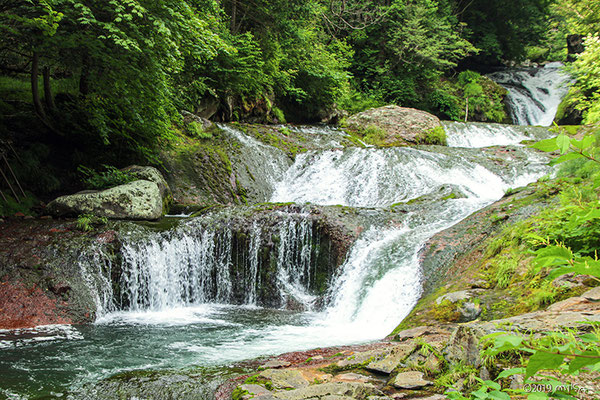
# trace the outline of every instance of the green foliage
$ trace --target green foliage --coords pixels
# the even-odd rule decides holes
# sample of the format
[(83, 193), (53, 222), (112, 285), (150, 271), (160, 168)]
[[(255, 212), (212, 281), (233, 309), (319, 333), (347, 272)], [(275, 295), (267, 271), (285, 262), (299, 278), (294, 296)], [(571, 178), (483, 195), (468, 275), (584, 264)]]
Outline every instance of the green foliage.
[(479, 63), (490, 65), (496, 64), (502, 60), (520, 60), (524, 58), (527, 46), (539, 43), (546, 36), (548, 29), (548, 19), (551, 1), (545, 0), (521, 0), (517, 3), (507, 0), (499, 1), (476, 0), (468, 2), (456, 2), (458, 8), (457, 12), (462, 22), (466, 23), (468, 28), (466, 36), (466, 40), (471, 40), (474, 46), (480, 50), (475, 59)]
[(6, 201), (4, 201), (0, 196), (0, 216), (5, 217), (11, 216), (17, 213), (22, 213), (26, 215), (35, 215), (35, 213), (31, 211), (34, 206), (39, 205), (39, 201), (34, 195), (30, 193), (25, 193), (28, 195), (25, 197), (20, 197), (18, 202), (15, 198), (8, 194), (3, 191)]
[(576, 80), (570, 90), (569, 97), (569, 104), (574, 105), (576, 109), (583, 111), (583, 119), (584, 123), (593, 123), (600, 122), (600, 36), (597, 35), (593, 36), (588, 36), (585, 40), (585, 51), (577, 56), (576, 61), (571, 64), (568, 70)]
[(436, 145), (446, 145), (447, 143), (446, 133), (442, 125), (427, 131), (420, 134), (415, 137), (417, 144)]
[(213, 137), (211, 132), (204, 129), (201, 123), (193, 121), (185, 125), (185, 131), (187, 135), (193, 138), (198, 139), (210, 139)]
[(80, 165), (78, 168), (78, 172), (83, 176), (82, 180), (86, 189), (98, 190), (105, 189), (128, 183), (136, 180), (135, 176), (108, 165), (103, 165), (104, 171), (99, 171)]
[(76, 228), (84, 232), (88, 232), (106, 224), (108, 221), (106, 217), (98, 217), (94, 215), (90, 214), (83, 214), (78, 216), (76, 223)]

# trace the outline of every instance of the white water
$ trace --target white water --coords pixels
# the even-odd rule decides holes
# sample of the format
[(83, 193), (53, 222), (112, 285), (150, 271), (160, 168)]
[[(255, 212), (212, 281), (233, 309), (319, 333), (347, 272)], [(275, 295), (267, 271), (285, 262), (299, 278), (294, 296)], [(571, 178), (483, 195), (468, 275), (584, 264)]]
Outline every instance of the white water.
[(532, 134), (532, 128), (526, 129), (512, 125), (485, 123), (442, 122), (447, 135), (447, 140), (448, 146), (454, 147), (473, 148), (480, 148), (494, 146), (498, 146), (519, 145), (523, 140), (539, 139), (539, 131), (537, 136)]
[(532, 125), (551, 126), (562, 98), (566, 95), (571, 78), (561, 70), (563, 65), (558, 62), (548, 64), (542, 68), (535, 69), (510, 70), (493, 73), (487, 76), (509, 90), (509, 94), (507, 97), (513, 122), (518, 125)]
[(486, 196), (486, 192), (501, 190), (502, 180), (481, 166), (465, 161), (460, 158), (410, 148), (366, 149), (352, 148), (352, 149), (305, 153), (298, 156), (296, 161), (286, 173), (283, 179), (276, 187), (271, 202), (313, 203), (323, 205), (344, 205), (358, 207), (379, 207), (388, 206), (398, 202), (407, 201), (429, 193), (443, 184), (453, 184), (473, 195)]

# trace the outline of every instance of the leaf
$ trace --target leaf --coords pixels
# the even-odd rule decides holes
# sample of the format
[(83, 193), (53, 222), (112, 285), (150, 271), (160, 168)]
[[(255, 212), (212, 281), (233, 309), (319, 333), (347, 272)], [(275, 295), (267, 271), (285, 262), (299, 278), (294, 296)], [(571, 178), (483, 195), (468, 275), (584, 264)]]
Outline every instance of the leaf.
[(561, 156), (552, 160), (549, 165), (555, 165), (564, 162), (576, 159), (583, 158), (583, 157), (584, 156), (579, 153), (573, 152), (572, 153), (568, 153)]
[(528, 400), (545, 400), (549, 398), (549, 396), (547, 393), (543, 392), (535, 392), (528, 394), (527, 399)]
[(563, 134), (561, 134), (556, 137), (556, 141), (557, 145), (560, 150), (561, 154), (564, 154), (569, 150), (570, 146), (570, 139), (567, 135)]
[(500, 400), (511, 400), (509, 395), (507, 393), (496, 390), (489, 393), (488, 392), (488, 397), (489, 399)]
[(524, 374), (526, 369), (521, 367), (519, 368), (505, 369), (498, 375), (497, 379), (500, 379), (515, 375)]
[(578, 371), (582, 368), (589, 366), (592, 366), (597, 364), (600, 365), (600, 353), (596, 351), (587, 351), (581, 354), (581, 355), (597, 357), (597, 358), (580, 357), (580, 355), (575, 356), (575, 357), (569, 364), (569, 374), (572, 374)]
[(486, 380), (485, 382), (484, 380), (484, 385), (490, 388), (495, 390), (499, 390), (501, 389), (501, 385), (496, 382), (490, 380)]
[(552, 152), (559, 149), (556, 139), (557, 138), (552, 138), (548, 139), (545, 139), (537, 142), (529, 147), (533, 148), (546, 152)]
[(536, 351), (530, 358), (526, 368), (526, 379), (534, 375), (539, 371), (545, 369), (555, 369), (559, 367), (563, 362), (565, 356), (563, 355), (552, 354), (547, 352), (541, 351)]

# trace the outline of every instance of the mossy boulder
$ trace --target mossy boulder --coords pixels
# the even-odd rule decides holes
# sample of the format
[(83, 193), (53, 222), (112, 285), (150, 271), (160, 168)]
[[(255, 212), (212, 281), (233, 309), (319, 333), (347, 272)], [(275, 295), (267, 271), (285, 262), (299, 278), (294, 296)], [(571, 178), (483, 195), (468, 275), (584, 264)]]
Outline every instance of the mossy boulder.
[[(378, 144), (389, 146), (413, 144), (421, 144), (426, 137), (428, 141), (439, 134), (444, 131), (440, 121), (436, 116), (420, 110), (391, 105), (372, 109), (354, 115), (345, 121), (346, 128), (357, 133), (366, 132), (377, 130), (381, 132)], [(441, 142), (436, 141), (436, 144), (445, 144), (443, 139)], [(424, 144), (434, 144), (428, 142)]]
[(101, 191), (89, 192), (82, 192), (77, 194), (62, 196), (52, 201), (47, 207), (48, 212), (57, 216), (76, 216), (82, 214), (92, 214), (96, 216), (114, 219), (141, 220), (157, 220), (163, 215), (163, 200), (159, 186), (154, 182), (146, 180), (137, 180), (132, 182)]

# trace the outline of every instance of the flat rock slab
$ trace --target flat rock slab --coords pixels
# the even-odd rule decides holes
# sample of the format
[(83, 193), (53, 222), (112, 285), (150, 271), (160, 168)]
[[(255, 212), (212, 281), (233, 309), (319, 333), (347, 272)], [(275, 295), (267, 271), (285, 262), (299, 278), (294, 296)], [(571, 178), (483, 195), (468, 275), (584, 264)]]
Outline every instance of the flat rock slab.
[(309, 386), (309, 383), (298, 370), (294, 369), (267, 369), (259, 374), (260, 377), (270, 380), (275, 388), (282, 389), (297, 389)]
[(423, 387), (428, 385), (432, 385), (432, 382), (428, 381), (423, 378), (423, 373), (416, 371), (409, 371), (407, 372), (399, 373), (393, 380), (392, 385), (397, 388), (402, 389), (415, 389)]
[(346, 373), (344, 374), (337, 375), (333, 378), (337, 381), (352, 382), (356, 382), (365, 383), (369, 381), (370, 377), (361, 374), (353, 373)]
[(396, 368), (413, 352), (416, 347), (416, 344), (404, 344), (396, 346), (383, 359), (369, 363), (366, 367), (369, 370), (382, 373), (389, 374)]
[(256, 398), (257, 396), (272, 395), (272, 392), (261, 386), (256, 384), (244, 384), (239, 386), (241, 389), (250, 393), (245, 395), (241, 398), (245, 400), (252, 398)]
[(291, 363), (283, 360), (271, 360), (266, 363), (260, 366), (260, 368), (265, 369), (271, 369), (282, 368), (287, 367), (291, 365)]
[[(356, 400), (365, 400), (372, 395), (383, 395), (383, 393), (370, 384), (347, 382), (338, 382), (334, 383), (326, 383), (309, 386), (305, 388), (288, 391), (280, 391), (273, 394), (277, 399), (288, 400), (296, 400), (323, 399), (329, 396), (337, 396), (338, 399), (345, 397)], [(334, 398), (329, 397), (330, 400), (333, 400)]]
[(368, 363), (379, 360), (386, 356), (391, 350), (385, 347), (384, 349), (380, 349), (372, 350), (364, 352), (358, 352), (345, 359), (338, 361), (336, 365), (341, 368), (349, 368), (361, 366)]

